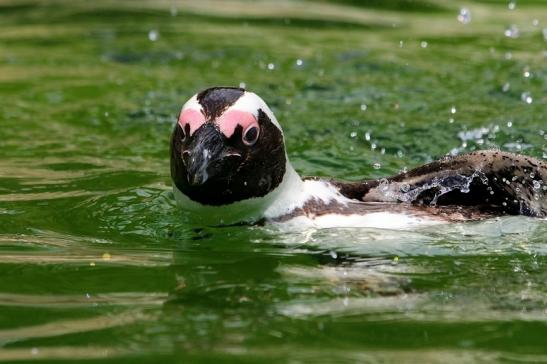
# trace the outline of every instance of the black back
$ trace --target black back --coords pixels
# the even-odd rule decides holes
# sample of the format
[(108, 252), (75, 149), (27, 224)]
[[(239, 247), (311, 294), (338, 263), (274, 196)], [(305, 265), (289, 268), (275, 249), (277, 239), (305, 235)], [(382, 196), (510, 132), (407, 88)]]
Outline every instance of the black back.
[(359, 182), (346, 182), (334, 181), (341, 193), (350, 198), (368, 202), (408, 202), (415, 205), (438, 206), (452, 206), (473, 207), (485, 212), (497, 214), (519, 214), (542, 217), (547, 216), (547, 173), (547, 163), (530, 157), (497, 151), (479, 151), (456, 157), (449, 157), (382, 180), (374, 180)]

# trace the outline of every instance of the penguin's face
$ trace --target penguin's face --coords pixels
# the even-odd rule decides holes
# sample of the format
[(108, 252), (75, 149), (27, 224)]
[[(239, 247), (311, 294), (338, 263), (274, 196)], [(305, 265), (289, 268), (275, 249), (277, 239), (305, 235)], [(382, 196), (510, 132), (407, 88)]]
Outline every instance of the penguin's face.
[(243, 200), (265, 196), (280, 184), (285, 173), (286, 157), (282, 131), (274, 115), (262, 99), (255, 94), (238, 88), (214, 87), (205, 90), (193, 96), (183, 107), (171, 138), (171, 175), (177, 189), (192, 200), (205, 205), (224, 205)]

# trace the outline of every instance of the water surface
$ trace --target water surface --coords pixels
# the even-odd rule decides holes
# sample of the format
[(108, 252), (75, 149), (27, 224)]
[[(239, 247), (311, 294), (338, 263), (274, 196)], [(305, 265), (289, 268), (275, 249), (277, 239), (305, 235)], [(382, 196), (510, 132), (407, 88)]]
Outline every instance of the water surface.
[(187, 224), (185, 215), (175, 206), (169, 185), (168, 138), (182, 103), (196, 91), (214, 85), (242, 85), (264, 97), (284, 127), (289, 155), (296, 169), (304, 175), (334, 176), (352, 180), (390, 175), (447, 154), (492, 147), (547, 159), (546, 82), (547, 6), (541, 1), (341, 1), (180, 1), (0, 1), (0, 277), (0, 361), (25, 361), (170, 362), (196, 361), (293, 362), (547, 362), (547, 226), (545, 221), (516, 217), (413, 231), (393, 231), (374, 229), (334, 229), (285, 234), (270, 227), (199, 228)]

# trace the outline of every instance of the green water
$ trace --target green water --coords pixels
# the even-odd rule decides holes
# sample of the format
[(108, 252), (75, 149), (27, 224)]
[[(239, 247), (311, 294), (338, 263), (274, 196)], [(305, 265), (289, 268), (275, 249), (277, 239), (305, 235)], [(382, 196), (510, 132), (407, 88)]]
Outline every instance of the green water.
[[(266, 227), (195, 228), (175, 205), (169, 184), (168, 137), (182, 103), (196, 91), (214, 85), (245, 85), (268, 101), (285, 130), (289, 156), (300, 173), (354, 179), (388, 175), (447, 154), (494, 147), (547, 159), (546, 2), (518, 0), (511, 11), (506, 1), (295, 1), (212, 1), (0, 1), (0, 361), (149, 362), (366, 362), (374, 363), (547, 362), (547, 222), (519, 217), (408, 232), (367, 229), (339, 229), (285, 233)], [(472, 19), (467, 25), (456, 20), (461, 7), (469, 8)]]

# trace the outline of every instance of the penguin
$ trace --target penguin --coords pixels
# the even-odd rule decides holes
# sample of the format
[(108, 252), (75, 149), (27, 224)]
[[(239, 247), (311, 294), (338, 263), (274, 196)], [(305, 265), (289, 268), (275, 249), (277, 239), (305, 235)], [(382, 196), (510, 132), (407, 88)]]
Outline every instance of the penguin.
[(170, 167), (175, 198), (193, 222), (208, 225), (253, 224), (261, 223), (284, 224), (300, 227), (365, 227), (398, 229), (454, 222), (479, 220), (505, 215), (521, 215), (543, 218), (547, 217), (547, 163), (531, 157), (495, 150), (483, 150), (457, 156), (449, 156), (396, 175), (378, 179), (349, 182), (333, 178), (301, 177), (289, 162), (281, 126), (268, 106), (259, 96), (242, 88), (228, 87), (213, 87), (204, 90), (191, 97), (183, 106), (171, 136), (170, 151)]

